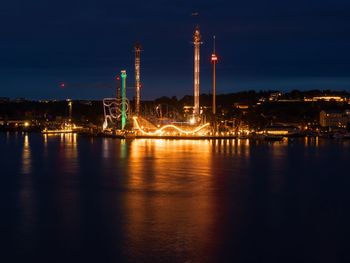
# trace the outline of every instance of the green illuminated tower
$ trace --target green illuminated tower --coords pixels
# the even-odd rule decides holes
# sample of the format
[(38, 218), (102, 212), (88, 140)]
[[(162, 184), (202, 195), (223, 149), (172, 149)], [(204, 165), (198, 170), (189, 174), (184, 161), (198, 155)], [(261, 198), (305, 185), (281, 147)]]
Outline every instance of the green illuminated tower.
[(126, 88), (126, 76), (127, 78), (126, 70), (122, 70), (121, 72), (122, 84), (122, 103), (121, 108), (122, 106), (121, 113), (121, 129), (124, 130), (126, 123)]

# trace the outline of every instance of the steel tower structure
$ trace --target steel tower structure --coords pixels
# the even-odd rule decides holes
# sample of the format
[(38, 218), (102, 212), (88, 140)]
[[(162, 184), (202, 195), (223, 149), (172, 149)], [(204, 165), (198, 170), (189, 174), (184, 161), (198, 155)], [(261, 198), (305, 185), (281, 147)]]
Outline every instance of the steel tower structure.
[(121, 99), (121, 93), (120, 80), (120, 76), (117, 76), (116, 78), (117, 84), (116, 95), (116, 99), (119, 100)]
[(194, 53), (194, 111), (194, 115), (198, 116), (199, 114), (199, 103), (200, 83), (200, 44), (202, 44), (201, 39), (200, 30), (198, 24), (195, 29), (194, 36), (193, 35)]
[(213, 65), (213, 81), (212, 86), (213, 84), (212, 90), (213, 94), (212, 103), (212, 112), (215, 117), (216, 113), (216, 64), (218, 60), (218, 59), (215, 52), (215, 36), (213, 36), (213, 52), (211, 56), (211, 61)]
[(140, 63), (141, 45), (138, 43), (136, 43), (135, 46), (135, 111), (136, 115), (139, 115), (140, 113), (140, 90), (141, 86), (140, 79)]
[(127, 101), (126, 96), (126, 79), (127, 75), (126, 74), (126, 70), (121, 70), (122, 85), (122, 89), (121, 93), (122, 97), (121, 106), (121, 129), (124, 130), (126, 123), (127, 116), (126, 115), (126, 105)]

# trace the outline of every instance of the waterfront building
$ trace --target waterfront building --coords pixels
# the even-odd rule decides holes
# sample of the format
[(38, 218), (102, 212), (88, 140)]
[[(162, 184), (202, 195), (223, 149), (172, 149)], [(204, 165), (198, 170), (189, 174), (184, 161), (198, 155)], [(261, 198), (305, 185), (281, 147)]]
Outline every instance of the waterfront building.
[(309, 102), (325, 101), (329, 102), (330, 101), (341, 102), (345, 102), (346, 100), (346, 98), (345, 97), (337, 96), (315, 96), (311, 98), (304, 98), (304, 101)]
[(322, 110), (320, 113), (320, 126), (323, 127), (335, 127), (346, 128), (348, 123), (350, 122), (350, 111), (341, 111), (331, 110), (333, 111), (327, 110)]

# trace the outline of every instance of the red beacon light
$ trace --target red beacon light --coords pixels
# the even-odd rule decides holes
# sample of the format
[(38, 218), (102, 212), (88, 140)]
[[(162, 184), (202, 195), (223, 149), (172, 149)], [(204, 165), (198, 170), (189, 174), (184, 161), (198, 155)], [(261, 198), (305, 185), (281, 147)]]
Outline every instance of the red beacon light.
[(213, 62), (216, 61), (214, 62), (218, 61), (218, 59), (216, 55), (217, 54), (212, 54), (211, 57), (211, 61)]

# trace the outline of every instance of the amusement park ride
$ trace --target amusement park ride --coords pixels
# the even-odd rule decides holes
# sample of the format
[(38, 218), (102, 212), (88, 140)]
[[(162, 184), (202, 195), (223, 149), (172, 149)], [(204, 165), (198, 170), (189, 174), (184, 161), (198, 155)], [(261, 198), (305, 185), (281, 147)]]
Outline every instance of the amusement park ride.
[[(162, 122), (163, 117), (161, 104), (155, 106), (156, 117), (144, 114), (142, 114), (141, 99), (140, 64), (141, 45), (138, 42), (135, 46), (135, 105), (134, 112), (132, 115), (129, 101), (126, 97), (126, 70), (122, 70), (120, 76), (117, 76), (117, 93), (116, 98), (107, 98), (103, 99), (104, 115), (103, 132), (124, 136), (126, 135), (147, 137), (170, 136), (178, 137), (199, 136), (206, 136), (215, 133), (216, 126), (215, 122), (216, 108), (216, 103), (215, 99), (216, 93), (216, 76), (215, 67), (217, 62), (217, 58), (215, 54), (215, 36), (214, 39), (214, 50), (211, 59), (213, 66), (213, 114), (212, 123), (205, 122), (205, 118), (200, 109), (199, 97), (200, 91), (200, 57), (201, 33), (197, 25), (193, 36), (194, 54), (194, 101), (193, 112), (187, 121), (181, 121), (174, 119), (167, 119), (166, 123)], [(173, 117), (179, 114), (172, 114)], [(120, 79), (121, 81), (121, 90), (120, 87)]]

